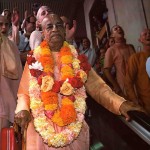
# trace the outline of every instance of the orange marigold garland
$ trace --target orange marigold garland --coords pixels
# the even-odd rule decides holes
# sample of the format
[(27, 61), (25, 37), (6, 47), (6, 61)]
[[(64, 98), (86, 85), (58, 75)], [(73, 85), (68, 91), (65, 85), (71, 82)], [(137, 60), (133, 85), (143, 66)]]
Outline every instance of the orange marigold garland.
[[(78, 135), (80, 131), (82, 126), (83, 116), (85, 112), (85, 100), (86, 96), (83, 84), (86, 80), (86, 73), (83, 72), (89, 72), (89, 66), (87, 61), (84, 56), (79, 57), (79, 61), (77, 57), (78, 55), (75, 49), (66, 42), (65, 42), (59, 53), (60, 59), (61, 80), (57, 82), (54, 78), (54, 61), (50, 50), (48, 45), (46, 41), (43, 41), (39, 47), (38, 47), (32, 52), (28, 55), (27, 62), (28, 63), (31, 75), (29, 90), (30, 99), (31, 103), (30, 102), (30, 107), (33, 113), (34, 119), (34, 124), (36, 129), (42, 137), (43, 139), (49, 146), (60, 147), (66, 146), (66, 145), (71, 143)], [(58, 133), (55, 130), (51, 124), (49, 124), (49, 120), (61, 127), (65, 126), (65, 129)], [(62, 98), (60, 102), (59, 101), (60, 96), (57, 95), (61, 95)], [(35, 91), (41, 95), (32, 93)], [(86, 62), (88, 67), (83, 68), (86, 64)], [(82, 69), (78, 66), (82, 66), (83, 70)]]

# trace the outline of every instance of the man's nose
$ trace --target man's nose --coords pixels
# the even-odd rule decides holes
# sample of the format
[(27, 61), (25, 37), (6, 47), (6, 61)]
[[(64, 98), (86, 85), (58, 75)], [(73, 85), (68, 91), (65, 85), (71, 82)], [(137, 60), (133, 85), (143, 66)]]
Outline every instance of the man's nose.
[(54, 23), (52, 31), (57, 31), (57, 27)]
[(6, 25), (4, 24), (3, 23), (2, 28), (6, 28)]

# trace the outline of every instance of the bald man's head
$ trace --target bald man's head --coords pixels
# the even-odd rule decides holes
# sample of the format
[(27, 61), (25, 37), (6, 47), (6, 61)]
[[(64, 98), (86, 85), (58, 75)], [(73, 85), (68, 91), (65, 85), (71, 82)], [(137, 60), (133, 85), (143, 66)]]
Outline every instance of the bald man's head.
[(4, 34), (7, 34), (9, 28), (9, 24), (8, 19), (4, 16), (0, 15), (0, 32)]
[(145, 29), (141, 32), (139, 40), (143, 45), (149, 45), (150, 47), (150, 29)]
[(44, 29), (46, 24), (44, 23), (48, 22), (51, 22), (52, 24), (56, 23), (56, 22), (60, 24), (60, 25), (64, 23), (63, 22), (59, 16), (55, 14), (50, 14), (46, 16), (43, 20), (41, 24), (42, 25), (42, 29)]
[(42, 24), (42, 28), (43, 34), (44, 35), (46, 42), (47, 40), (51, 48), (51, 45), (55, 45), (53, 44), (57, 45), (61, 44), (62, 45), (65, 39), (65, 29), (63, 25), (63, 22), (58, 15), (54, 14), (50, 14), (46, 16), (43, 20), (41, 26)]
[(38, 22), (41, 23), (46, 16), (52, 13), (53, 13), (51, 9), (47, 6), (41, 6), (38, 11), (37, 14), (37, 16), (36, 17)]

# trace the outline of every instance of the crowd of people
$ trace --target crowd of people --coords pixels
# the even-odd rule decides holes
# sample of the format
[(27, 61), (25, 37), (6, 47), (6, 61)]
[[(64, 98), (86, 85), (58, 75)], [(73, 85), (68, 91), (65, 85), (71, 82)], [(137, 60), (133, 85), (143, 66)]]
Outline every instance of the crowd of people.
[(33, 9), (33, 14), (28, 15), (28, 11), (25, 11), (24, 20), (20, 26), (19, 11), (15, 7), (12, 13), (6, 8), (0, 16), (0, 105), (0, 132), (3, 127), (8, 127), (15, 121), (21, 127), (22, 131), (27, 130), (26, 144), (27, 150), (52, 150), (56, 149), (69, 150), (85, 150), (89, 149), (89, 128), (84, 119), (86, 107), (86, 92), (96, 101), (101, 105), (116, 115), (122, 115), (129, 121), (128, 111), (133, 110), (141, 111), (150, 114), (150, 79), (147, 67), (149, 62), (147, 58), (150, 56), (150, 29), (146, 29), (141, 32), (140, 41), (143, 45), (143, 50), (137, 54), (131, 44), (127, 44), (124, 35), (123, 29), (118, 25), (112, 26), (111, 35), (109, 41), (109, 48), (104, 47), (99, 50), (100, 55), (96, 56), (95, 50), (90, 47), (90, 40), (86, 37), (82, 38), (80, 46), (75, 41), (75, 35), (77, 24), (74, 19), (73, 24), (70, 28), (70, 20), (64, 16), (59, 16), (52, 11), (48, 6), (39, 6)]

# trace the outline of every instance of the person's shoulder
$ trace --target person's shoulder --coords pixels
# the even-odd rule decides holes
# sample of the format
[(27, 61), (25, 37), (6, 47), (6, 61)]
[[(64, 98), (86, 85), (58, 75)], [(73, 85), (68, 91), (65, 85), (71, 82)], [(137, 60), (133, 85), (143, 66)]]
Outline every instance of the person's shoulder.
[(110, 47), (109, 47), (106, 52), (105, 55), (112, 53), (114, 53), (116, 49), (114, 45)]
[(36, 36), (41, 36), (42, 38), (42, 33), (40, 31), (36, 30), (32, 32), (31, 35), (31, 36), (38, 37)]
[(127, 44), (128, 48), (130, 51), (131, 52), (135, 53), (136, 51), (133, 45), (131, 44)]
[(142, 56), (143, 58), (143, 52), (137, 52), (135, 53), (130, 56), (130, 60), (135, 60), (139, 61)]

